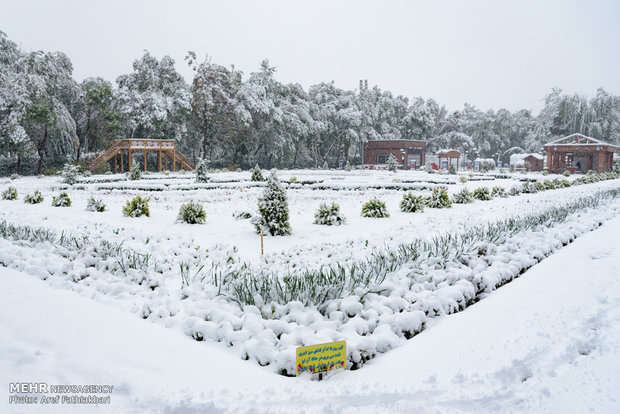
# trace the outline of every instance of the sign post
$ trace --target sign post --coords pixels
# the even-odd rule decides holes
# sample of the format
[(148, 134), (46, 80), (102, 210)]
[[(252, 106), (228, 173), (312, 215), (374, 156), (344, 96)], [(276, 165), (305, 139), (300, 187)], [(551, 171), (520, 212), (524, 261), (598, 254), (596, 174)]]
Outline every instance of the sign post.
[(346, 341), (334, 342), (296, 348), (296, 375), (298, 376), (304, 372), (317, 373), (322, 377), (322, 373), (327, 372), (333, 369), (346, 369)]

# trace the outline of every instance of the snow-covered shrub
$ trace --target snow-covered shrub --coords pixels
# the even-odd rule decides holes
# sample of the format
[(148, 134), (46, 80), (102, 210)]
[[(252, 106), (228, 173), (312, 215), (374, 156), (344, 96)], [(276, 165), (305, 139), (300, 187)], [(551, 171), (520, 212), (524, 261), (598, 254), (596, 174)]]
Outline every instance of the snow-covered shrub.
[(345, 164), (345, 167), (344, 167), (346, 171), (352, 171), (353, 168), (348, 160), (347, 160)]
[(521, 188), (521, 192), (525, 194), (537, 193), (539, 191), (537, 186), (532, 182), (531, 182), (528, 181), (523, 183)]
[(170, 175), (170, 171), (168, 170), (164, 170), (162, 173), (166, 176), (169, 176)]
[(140, 196), (135, 196), (132, 200), (128, 201), (122, 210), (124, 216), (133, 217), (139, 217), (143, 215), (150, 217), (149, 204), (149, 198), (143, 198)]
[(71, 200), (66, 192), (63, 192), (58, 195), (58, 197), (54, 196), (52, 202), (52, 206), (59, 207), (69, 207), (71, 204)]
[(287, 199), (285, 191), (279, 183), (275, 170), (273, 170), (268, 178), (266, 186), (262, 196), (258, 201), (258, 210), (259, 216), (253, 218), (253, 223), (257, 231), (269, 234), (273, 236), (278, 235), (291, 235), (291, 229), (289, 219), (289, 212)]
[(260, 168), (258, 164), (257, 163), (253, 169), (251, 177), (251, 181), (257, 181), (255, 182), (265, 181), (264, 177)]
[(544, 186), (543, 182), (537, 181), (533, 183), (533, 185), (536, 189), (538, 191), (545, 191), (546, 189), (545, 184)]
[(365, 203), (362, 207), (361, 215), (362, 217), (381, 218), (386, 218), (390, 216), (387, 210), (385, 202), (379, 200), (375, 198)]
[(323, 164), (322, 169), (327, 170), (329, 169), (329, 166), (327, 160), (325, 160)]
[(44, 201), (44, 198), (42, 194), (39, 190), (34, 190), (36, 191), (32, 194), (27, 194), (24, 198), (24, 202), (27, 203), (32, 204), (36, 204), (40, 203)]
[(193, 201), (191, 201), (181, 205), (178, 215), (177, 220), (183, 222), (190, 224), (203, 224), (206, 219), (206, 214), (202, 205)]
[(68, 164), (65, 164), (61, 174), (63, 178), (63, 182), (72, 185), (76, 183), (78, 181), (79, 169), (77, 166), (70, 164), (66, 163)]
[(542, 171), (542, 175), (546, 175), (545, 176), (549, 174), (549, 172), (547, 168)]
[(178, 174), (183, 175), (187, 174), (186, 173), (186, 170), (182, 168), (176, 172), (178, 172)]
[(463, 176), (460, 176), (459, 179), (460, 182), (464, 184), (468, 182), (468, 181), (467, 177)]
[(17, 199), (18, 195), (17, 189), (15, 187), (9, 186), (7, 190), (3, 191), (1, 197), (4, 200), (13, 200)]
[(571, 173), (569, 170), (565, 170), (562, 174), (563, 176), (568, 177), (572, 174)]
[(88, 199), (87, 204), (87, 208), (86, 206), (87, 211), (97, 212), (101, 212), (105, 211), (105, 207), (106, 207), (102, 199), (98, 199), (93, 196), (92, 196)]
[(401, 211), (406, 212), (423, 212), (425, 204), (425, 200), (423, 196), (419, 195), (415, 195), (414, 193), (410, 192), (402, 196), (403, 197), (401, 201), (400, 206)]
[(516, 196), (520, 194), (521, 194), (521, 188), (517, 186), (514, 186), (510, 189), (509, 194), (512, 196)]
[(428, 207), (435, 208), (447, 208), (451, 207), (451, 202), (446, 188), (440, 187), (435, 187), (432, 191), (431, 195), (427, 198), (425, 203)]
[(132, 165), (129, 177), (132, 180), (140, 180), (142, 176), (142, 173), (139, 162), (133, 162)]
[(11, 180), (15, 180), (21, 178), (19, 174), (12, 174), (10, 177)]
[(450, 164), (448, 171), (448, 174), (455, 175), (456, 173), (456, 171), (454, 165)]
[(504, 198), (508, 197), (508, 194), (504, 188), (500, 186), (493, 186), (491, 192), (491, 198), (500, 197), (500, 198)]
[(110, 171), (107, 171), (103, 174), (106, 175), (111, 175), (114, 174)]
[(467, 188), (463, 188), (460, 192), (454, 194), (452, 198), (452, 202), (458, 204), (464, 204), (471, 203), (473, 202), (473, 198), (471, 193)]
[(290, 183), (295, 183), (297, 182), (297, 178), (294, 176), (292, 177), (290, 177), (289, 182)]
[(473, 195), (474, 199), (486, 201), (487, 200), (491, 200), (492, 198), (491, 194), (488, 188), (486, 187), (478, 187), (480, 188), (476, 188), (472, 193), (472, 197)]
[(208, 173), (208, 167), (209, 167), (207, 159), (203, 159), (198, 162), (198, 163), (195, 170), (196, 176), (196, 182), (199, 183), (203, 183), (208, 182), (209, 178)]
[(314, 215), (315, 219), (314, 224), (326, 225), (330, 226), (335, 225), (341, 225), (346, 223), (346, 218), (340, 213), (340, 207), (337, 203), (333, 202), (331, 204), (321, 203), (318, 210)]
[(398, 163), (394, 154), (390, 153), (388, 156), (386, 163), (389, 171), (396, 172), (398, 167)]
[(232, 215), (234, 219), (238, 220), (245, 219), (250, 219), (252, 218), (252, 214), (250, 212), (244, 211), (234, 211)]
[(613, 164), (612, 171), (613, 173), (620, 174), (620, 160), (616, 160)]
[(546, 179), (548, 180), (544, 180), (543, 184), (546, 190), (556, 189), (556, 186), (552, 180)]

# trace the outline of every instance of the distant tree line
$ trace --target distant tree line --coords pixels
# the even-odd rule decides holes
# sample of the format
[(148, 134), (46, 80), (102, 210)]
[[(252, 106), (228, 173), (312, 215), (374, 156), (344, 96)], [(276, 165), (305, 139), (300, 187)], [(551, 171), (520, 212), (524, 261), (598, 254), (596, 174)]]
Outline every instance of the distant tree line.
[(504, 109), (482, 111), (466, 103), (463, 109), (451, 112), (432, 99), (408, 98), (376, 87), (344, 91), (328, 81), (311, 86), (307, 91), (298, 84), (282, 84), (274, 78), (275, 70), (265, 59), (257, 70), (246, 77), (233, 66), (229, 68), (213, 63), (209, 58), (199, 59), (194, 52), (188, 52), (185, 63), (193, 70), (194, 76), (189, 86), (174, 67), (174, 60), (167, 56), (158, 59), (147, 52), (133, 63), (133, 72), (117, 77), (115, 85), (99, 77), (77, 82), (72, 76), (71, 60), (62, 52), (23, 52), (0, 31), (0, 156), (17, 173), (26, 168), (37, 173), (68, 161), (82, 161), (86, 153), (98, 152), (116, 139), (134, 137), (175, 139), (179, 148), (194, 161), (207, 158), (214, 167), (240, 166), (245, 169), (258, 163), (264, 167), (294, 168), (359, 163), (362, 144), (369, 140), (408, 139), (427, 140), (429, 151), (455, 147), (470, 158), (481, 157), (507, 160), (513, 152), (539, 152), (543, 144), (555, 138), (577, 132), (613, 143), (620, 143), (620, 98), (600, 89), (591, 100), (553, 88), (545, 98), (544, 108), (536, 116), (528, 110), (511, 111)]

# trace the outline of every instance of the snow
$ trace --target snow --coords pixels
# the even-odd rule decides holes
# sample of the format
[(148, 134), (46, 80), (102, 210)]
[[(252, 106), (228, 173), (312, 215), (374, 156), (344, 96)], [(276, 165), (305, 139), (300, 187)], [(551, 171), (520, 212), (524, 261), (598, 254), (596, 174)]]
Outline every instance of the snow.
[(524, 159), (531, 156), (537, 159), (542, 160), (545, 158), (542, 155), (534, 153), (528, 153), (524, 154), (511, 154), (509, 164), (512, 166), (522, 166), (524, 162)]
[[(593, 232), (587, 233), (464, 312), (432, 319), (431, 326), (405, 344), (369, 362), (362, 370), (338, 372), (321, 382), (279, 376), (244, 360), (209, 342), (196, 342), (174, 330), (135, 317), (111, 304), (98, 303), (75, 292), (57, 288), (26, 273), (0, 267), (0, 374), (4, 383), (23, 381), (57, 384), (114, 384), (110, 405), (90, 406), (47, 406), (44, 412), (149, 412), (174, 413), (221, 412), (286, 412), (325, 413), (381, 412), (460, 413), (513, 412), (614, 413), (619, 411), (620, 367), (620, 268), (616, 260), (620, 255), (620, 217), (615, 217)], [(4, 413), (43, 412), (40, 406), (8, 405), (8, 386), (3, 387)], [(391, 347), (387, 336), (381, 347)], [(400, 322), (415, 325), (415, 319)]]

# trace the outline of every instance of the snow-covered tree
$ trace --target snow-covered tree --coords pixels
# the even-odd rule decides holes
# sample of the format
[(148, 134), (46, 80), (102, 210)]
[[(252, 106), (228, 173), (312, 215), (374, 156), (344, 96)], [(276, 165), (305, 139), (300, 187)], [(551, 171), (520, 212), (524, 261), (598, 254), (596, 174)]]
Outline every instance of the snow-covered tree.
[(267, 184), (263, 194), (258, 203), (258, 209), (259, 215), (253, 219), (253, 223), (257, 231), (269, 234), (273, 236), (278, 235), (291, 235), (291, 229), (289, 219), (289, 211), (286, 193), (279, 182), (274, 169), (267, 180)]
[(386, 163), (389, 171), (396, 172), (398, 168), (398, 163), (394, 154), (390, 153), (388, 156), (387, 162)]
[(208, 171), (209, 165), (208, 160), (204, 159), (203, 159), (198, 162), (198, 163), (195, 170), (196, 176), (196, 182), (199, 183), (204, 183), (209, 181)]
[(143, 56), (133, 62), (133, 72), (119, 76), (116, 81), (118, 85), (116, 97), (123, 124), (129, 137), (168, 138), (180, 138), (185, 127), (187, 113), (190, 109), (190, 96), (189, 89), (182, 77), (174, 68), (174, 60), (168, 56), (164, 56), (160, 61), (146, 50)]

